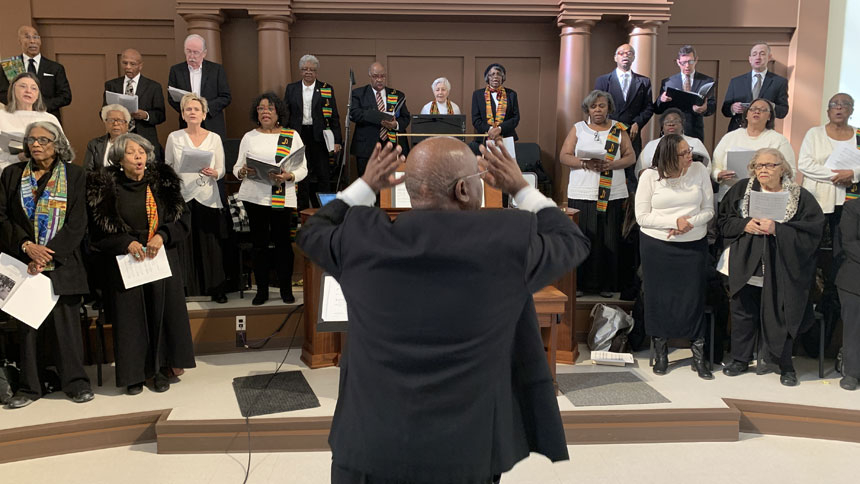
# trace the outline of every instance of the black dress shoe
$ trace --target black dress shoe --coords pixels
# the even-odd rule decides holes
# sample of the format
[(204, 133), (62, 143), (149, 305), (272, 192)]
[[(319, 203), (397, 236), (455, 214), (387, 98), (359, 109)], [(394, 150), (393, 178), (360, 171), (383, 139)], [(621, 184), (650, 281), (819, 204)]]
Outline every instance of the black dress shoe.
[(7, 408), (12, 409), (16, 409), (25, 407), (31, 404), (34, 400), (28, 397), (19, 395), (20, 396), (15, 396), (11, 399), (7, 405)]
[(295, 303), (295, 298), (291, 292), (287, 293), (282, 292), (281, 294), (281, 298), (284, 303), (291, 304)]
[(724, 367), (722, 371), (726, 375), (732, 377), (737, 376), (748, 371), (749, 367), (749, 364), (735, 360), (733, 360), (730, 364)]
[(252, 301), (252, 305), (258, 306), (264, 304), (268, 299), (268, 293), (267, 291), (265, 292), (258, 292), (255, 296)]
[(844, 376), (840, 381), (840, 387), (846, 390), (852, 391), (857, 389), (858, 384), (858, 379), (854, 377), (848, 376)]
[(127, 388), (127, 394), (130, 395), (136, 395), (141, 393), (143, 389), (144, 384), (142, 383), (136, 383), (138, 384), (128, 385)]
[(167, 391), (170, 387), (169, 378), (166, 374), (161, 371), (155, 374), (153, 385), (153, 391), (161, 393)]
[(660, 375), (666, 375), (668, 368), (668, 340), (664, 338), (653, 337), (654, 353), (654, 360), (653, 373)]
[(85, 403), (90, 401), (94, 399), (94, 395), (91, 389), (85, 389), (71, 395), (69, 395), (72, 401), (76, 403)]
[(224, 304), (228, 302), (228, 298), (227, 298), (226, 294), (222, 293), (211, 297), (211, 300), (219, 304)]
[(780, 377), (780, 383), (785, 386), (797, 386), (799, 383), (797, 379), (796, 372), (792, 371), (787, 371), (782, 373)]
[(614, 297), (614, 293), (613, 292), (605, 291), (600, 291), (599, 295), (604, 298), (612, 298)]

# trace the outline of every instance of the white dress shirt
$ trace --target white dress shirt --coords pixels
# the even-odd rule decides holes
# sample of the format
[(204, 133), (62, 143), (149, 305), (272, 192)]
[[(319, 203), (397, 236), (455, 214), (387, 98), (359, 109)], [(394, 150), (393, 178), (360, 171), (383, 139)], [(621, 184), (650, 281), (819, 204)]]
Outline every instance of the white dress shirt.
[[(245, 160), (247, 155), (256, 160), (274, 163), (279, 134), (263, 133), (254, 129), (245, 134), (240, 143), (239, 154), (232, 173), (238, 178), (241, 170), (246, 164)], [(241, 183), (238, 195), (239, 200), (265, 206), (271, 206), (271, 185), (246, 178)], [(300, 166), (292, 171), (295, 179), (285, 182), (285, 207), (297, 208), (297, 198), (295, 184), (303, 180), (307, 175), (308, 171), (307, 167), (306, 156), (303, 154)], [(292, 138), (291, 151), (297, 150), (303, 146), (300, 136), (296, 132)]]
[(137, 90), (139, 83), (141, 75), (139, 72), (134, 78), (129, 79), (129, 78), (124, 76), (123, 79), (122, 94), (125, 94), (130, 79), (132, 81), (132, 95), (137, 95)]
[[(225, 173), (224, 153), (221, 137), (217, 134), (210, 131), (199, 146), (195, 146), (185, 130), (181, 129), (169, 134), (165, 147), (165, 163), (173, 167), (182, 182), (181, 192), (185, 201), (195, 200), (202, 205), (211, 208), (222, 208), (222, 202), (216, 180), (222, 178)], [(197, 173), (180, 173), (182, 153), (184, 149), (194, 149), (214, 153), (210, 165), (217, 173), (217, 179)]]
[[(35, 68), (38, 73), (40, 65), (41, 59), (42, 58), (41, 54), (37, 54), (36, 56), (32, 58), (35, 62)], [(26, 72), (29, 67), (29, 59), (32, 59), (27, 55), (22, 53), (24, 68)], [(6, 100), (1, 100), (4, 101)]]
[(395, 114), (387, 111), (388, 107), (386, 92), (384, 88), (382, 90), (378, 91), (372, 88), (372, 90), (374, 93), (374, 102), (376, 102), (376, 95), (378, 92), (381, 96), (384, 106), (385, 112), (390, 114), (395, 117), (396, 127), (395, 125), (395, 130), (399, 129), (399, 121), (397, 121)]
[(302, 82), (302, 97), (303, 101), (302, 120), (302, 125), (313, 125), (312, 110), (312, 102), (316, 84), (315, 82), (308, 86)]
[[(627, 92), (632, 84), (632, 70), (626, 72), (616, 67), (616, 75), (624, 97), (625, 102), (626, 101), (628, 92)], [(627, 89), (625, 89), (625, 75), (627, 82)]]
[(201, 87), (202, 77), (202, 62), (200, 68), (194, 70), (189, 64), (188, 67), (190, 75), (191, 92), (199, 96)]

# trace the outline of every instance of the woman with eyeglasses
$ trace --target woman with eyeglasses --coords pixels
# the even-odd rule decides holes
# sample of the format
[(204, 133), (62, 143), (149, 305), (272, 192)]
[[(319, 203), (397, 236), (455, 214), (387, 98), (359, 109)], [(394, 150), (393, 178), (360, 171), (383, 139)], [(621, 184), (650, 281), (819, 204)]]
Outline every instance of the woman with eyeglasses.
[[(293, 226), (293, 213), (297, 206), (296, 183), (304, 179), (308, 173), (307, 163), (304, 154), (290, 158), (290, 154), (299, 150), (304, 146), (297, 132), (286, 127), (286, 121), (289, 117), (286, 106), (276, 94), (269, 92), (257, 96), (251, 104), (250, 119), (258, 126), (245, 134), (240, 143), (238, 158), (233, 169), (233, 174), (242, 181), (237, 197), (242, 200), (249, 219), (253, 249), (253, 263), (257, 292), (252, 301), (252, 305), (263, 305), (269, 298), (270, 269), (274, 268), (277, 274), (282, 302), (290, 304), (296, 302), (292, 292), (292, 277), (294, 261), (291, 238)], [(274, 167), (265, 174), (257, 174), (255, 168), (248, 163), (249, 158), (263, 163), (284, 165), (280, 170)], [(273, 241), (276, 252), (270, 253), (269, 246)], [(274, 261), (270, 255), (274, 254)]]
[(666, 374), (668, 366), (668, 340), (672, 338), (690, 339), (693, 356), (692, 368), (701, 379), (711, 380), (713, 376), (704, 359), (704, 321), (708, 255), (707, 225), (714, 215), (713, 194), (708, 169), (703, 165), (692, 161), (692, 148), (680, 134), (668, 134), (662, 137), (655, 151), (654, 164), (641, 174), (635, 198), (636, 220), (640, 227), (640, 252), (645, 296), (645, 332), (653, 338), (655, 352), (654, 373), (660, 375)]
[(624, 169), (635, 162), (635, 154), (625, 126), (611, 119), (615, 106), (612, 96), (605, 91), (593, 90), (583, 101), (581, 106), (587, 120), (577, 122), (567, 136), (561, 149), (560, 163), (569, 168), (568, 201), (569, 207), (579, 210), (579, 226), (592, 243), (589, 257), (577, 270), (577, 296), (598, 292), (603, 297), (612, 297), (618, 286), (619, 250), (621, 239), (621, 226), (624, 215), (623, 205), (628, 196)]
[(118, 104), (108, 104), (103, 107), (100, 112), (101, 118), (104, 123), (106, 133), (89, 141), (87, 145), (84, 162), (84, 166), (87, 171), (95, 170), (103, 167), (110, 166), (107, 155), (115, 139), (119, 136), (128, 132), (131, 119), (131, 115), (125, 107)]
[(720, 186), (717, 196), (718, 201), (722, 200), (726, 193), (739, 179), (738, 173), (727, 169), (728, 152), (746, 150), (752, 152), (764, 148), (773, 148), (780, 151), (790, 167), (794, 170), (795, 164), (795, 155), (793, 149), (787, 139), (781, 134), (774, 130), (774, 105), (772, 101), (762, 98), (758, 98), (745, 108), (740, 128), (729, 132), (721, 139), (714, 150), (713, 163), (711, 169), (711, 176)]
[[(208, 111), (207, 99), (188, 92), (180, 101), (181, 115), (187, 126), (170, 134), (165, 145), (165, 162), (174, 168), (182, 182), (182, 195), (191, 214), (191, 230), (190, 237), (178, 245), (178, 251), (183, 261), (183, 272), (186, 291), (186, 296), (210, 296), (212, 301), (222, 304), (228, 301), (225, 291), (225, 274), (222, 262), (221, 240), (227, 237), (226, 221), (220, 212), (223, 206), (217, 181), (225, 175), (224, 153), (221, 136), (202, 127)], [(192, 156), (210, 155), (209, 164), (202, 168), (196, 166), (190, 167)], [(187, 153), (188, 158), (182, 158)]]
[(6, 149), (0, 147), (0, 173), (7, 165), (27, 160), (21, 140), (16, 138), (21, 137), (28, 125), (38, 121), (45, 121), (54, 124), (62, 133), (62, 128), (59, 121), (53, 114), (46, 112), (46, 107), (41, 94), (39, 81), (35, 74), (27, 72), (20, 74), (13, 79), (9, 88), (6, 101), (5, 109), (0, 111), (0, 133), (11, 134), (14, 138)]
[[(748, 178), (739, 180), (726, 194), (720, 204), (717, 224), (723, 238), (725, 250), (720, 263), (722, 273), (727, 271), (731, 313), (731, 363), (722, 369), (726, 376), (736, 376), (747, 371), (756, 349), (769, 362), (777, 363), (781, 374), (780, 381), (784, 386), (795, 386), (799, 382), (792, 361), (793, 342), (812, 322), (811, 307), (807, 303), (816, 268), (816, 255), (825, 221), (821, 208), (811, 193), (794, 182), (793, 168), (781, 151), (774, 148), (764, 148), (756, 151), (748, 166)], [(775, 194), (785, 194), (786, 206), (780, 217), (768, 218), (760, 216), (756, 200), (761, 195), (776, 199)], [(759, 374), (766, 372), (770, 365), (756, 369)], [(757, 333), (759, 337), (759, 348), (754, 348)]]
[(501, 64), (493, 63), (485, 68), (484, 77), (486, 84), (485, 88), (474, 90), (472, 97), (472, 122), (476, 133), (486, 133), (489, 140), (500, 142), (507, 137), (513, 137), (515, 142), (518, 138), (516, 131), (520, 119), (517, 94), (514, 90), (504, 87), (506, 79), (506, 70)]
[(83, 344), (80, 323), (81, 296), (89, 291), (80, 248), (87, 225), (85, 171), (70, 161), (75, 157), (68, 141), (58, 126), (48, 122), (40, 121), (28, 125), (24, 131), (24, 161), (9, 166), (3, 172), (0, 181), (0, 250), (26, 264), (29, 275), (43, 274), (50, 279), (53, 291), (60, 298), (38, 330), (22, 323), (18, 325), (21, 375), (19, 389), (8, 404), (8, 408), (22, 408), (43, 396), (45, 382), (50, 381), (48, 365), (55, 366), (62, 390), (77, 404), (92, 400), (94, 396), (83, 363)]
[(668, 108), (659, 118), (659, 122), (661, 129), (661, 137), (650, 141), (644, 146), (637, 161), (635, 172), (638, 178), (642, 171), (653, 166), (654, 157), (657, 147), (663, 136), (671, 134), (681, 135), (693, 151), (693, 161), (698, 161), (707, 167), (710, 165), (711, 159), (706, 147), (704, 145), (701, 140), (684, 134), (684, 114), (677, 108)]

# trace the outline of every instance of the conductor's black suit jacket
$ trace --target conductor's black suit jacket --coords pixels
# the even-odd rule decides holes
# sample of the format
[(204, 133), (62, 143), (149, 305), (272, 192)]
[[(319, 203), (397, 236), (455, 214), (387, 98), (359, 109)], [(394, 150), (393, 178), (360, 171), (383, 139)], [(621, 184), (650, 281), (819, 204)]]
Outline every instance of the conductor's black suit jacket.
[[(204, 60), (202, 64), (200, 95), (207, 100), (208, 108), (208, 113), (202, 125), (206, 129), (214, 132), (219, 135), (222, 139), (226, 139), (226, 126), (223, 111), (230, 103), (232, 98), (230, 89), (224, 69), (220, 64)], [(187, 61), (172, 65), (169, 72), (168, 86), (191, 92), (192, 88)], [(173, 100), (168, 94), (168, 102), (179, 114), (179, 128), (184, 129), (187, 125), (180, 115), (180, 103)]]
[(348, 344), (341, 365), (339, 394), (329, 439), (335, 465), (377, 477), (426, 482), (458, 482), (485, 479), (505, 471), (534, 450), (555, 461), (569, 458), (558, 407), (537, 323), (532, 294), (570, 270), (587, 257), (589, 243), (575, 224), (556, 208), (545, 208), (537, 214), (514, 210), (456, 212), (415, 210), (400, 214), (393, 223), (380, 208), (349, 207), (339, 199), (324, 206), (299, 232), (297, 243), (310, 258), (339, 281), (346, 299), (349, 317)]
[[(159, 140), (156, 126), (165, 121), (165, 107), (162, 86), (157, 82), (141, 75), (136, 90), (139, 109), (146, 111), (149, 115), (149, 120), (135, 120), (133, 132), (142, 136), (157, 147), (161, 146)], [(105, 82), (105, 91), (123, 94), (127, 77), (123, 76)], [(106, 99), (103, 99), (103, 107), (106, 103)]]

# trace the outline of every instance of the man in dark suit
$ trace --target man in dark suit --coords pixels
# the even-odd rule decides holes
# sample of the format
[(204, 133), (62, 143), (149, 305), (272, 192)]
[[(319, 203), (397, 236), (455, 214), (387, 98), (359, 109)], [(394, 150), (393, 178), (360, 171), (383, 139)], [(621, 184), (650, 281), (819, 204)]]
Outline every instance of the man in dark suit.
[(673, 102), (672, 98), (665, 91), (670, 87), (684, 91), (698, 92), (702, 86), (708, 83), (715, 83), (714, 79), (695, 70), (695, 66), (698, 59), (694, 48), (690, 45), (685, 45), (680, 48), (676, 63), (680, 69), (680, 73), (661, 80), (660, 93), (655, 105), (655, 113), (660, 114), (670, 107), (677, 107), (684, 112), (684, 134), (698, 138), (704, 142), (704, 126), (703, 117), (713, 115), (716, 110), (716, 85), (712, 86), (706, 96), (706, 101), (701, 105), (681, 105)]
[[(512, 89), (503, 87), (506, 77), (506, 69), (500, 64), (494, 63), (485, 68), (484, 76), (486, 84), (486, 88), (474, 90), (472, 97), (472, 122), (476, 133), (487, 133), (487, 139), (501, 142), (502, 138), (513, 137), (514, 141), (519, 140), (515, 130), (520, 120), (517, 93)], [(506, 106), (504, 112), (499, 112), (499, 98), (503, 94)], [(471, 143), (472, 150), (477, 151), (479, 143)], [(490, 105), (488, 111), (487, 104), (488, 100)]]
[[(140, 53), (134, 49), (126, 49), (121, 56), (121, 65), (124, 72), (124, 76), (105, 82), (105, 91), (138, 96), (138, 112), (130, 113), (133, 120), (133, 125), (129, 131), (139, 134), (151, 142), (156, 149), (158, 159), (163, 161), (163, 155), (158, 157), (158, 153), (163, 153), (159, 140), (156, 126), (164, 122), (165, 118), (165, 111), (162, 87), (158, 82), (142, 76), (143, 61)], [(106, 97), (103, 101), (103, 105), (107, 104)]]
[(775, 117), (781, 119), (787, 115), (789, 109), (788, 98), (788, 83), (787, 79), (768, 70), (768, 63), (772, 59), (770, 46), (765, 43), (760, 43), (753, 46), (750, 51), (749, 62), (752, 68), (751, 73), (746, 73), (731, 79), (722, 108), (723, 115), (731, 119), (728, 126), (728, 132), (740, 127), (741, 120), (745, 105), (759, 98), (767, 99), (773, 102), (775, 106)]
[(395, 138), (396, 133), (405, 133), (411, 118), (405, 102), (405, 94), (401, 91), (385, 86), (387, 76), (385, 67), (377, 62), (371, 65), (369, 69), (370, 84), (352, 90), (350, 118), (356, 125), (350, 152), (356, 156), (359, 177), (363, 175), (374, 146), (379, 142), (399, 144), (405, 152), (409, 149), (406, 138)]
[[(172, 66), (169, 73), (168, 86), (197, 94), (205, 98), (208, 104), (208, 113), (202, 125), (205, 129), (218, 133), (222, 140), (226, 138), (226, 128), (223, 111), (231, 103), (231, 93), (223, 67), (220, 64), (204, 60), (207, 52), (204, 38), (196, 34), (190, 34), (184, 42), (184, 49), (186, 61)], [(180, 110), (180, 103), (168, 95), (168, 103), (180, 114), (179, 121), (179, 126), (182, 130), (187, 126), (182, 118)]]
[[(514, 159), (494, 146), (479, 165), (466, 144), (451, 138), (431, 138), (417, 145), (410, 153), (404, 178), (413, 208), (392, 222), (384, 211), (370, 207), (378, 191), (399, 182), (392, 175), (404, 158), (390, 145), (375, 148), (364, 175), (308, 221), (298, 234), (297, 243), (311, 259), (338, 280), (347, 302), (349, 317), (348, 344), (341, 366), (338, 400), (329, 440), (333, 453), (332, 483), (387, 482), (488, 483), (534, 450), (556, 461), (568, 458), (557, 402), (536, 319), (532, 294), (575, 267), (588, 253), (589, 241), (553, 202), (526, 184)], [(519, 210), (479, 211), (482, 187), (479, 168), (488, 170), (483, 180), (517, 198)]]
[[(18, 37), (22, 50), (24, 69), (38, 76), (41, 95), (46, 106), (46, 111), (61, 119), (60, 108), (69, 105), (73, 99), (69, 83), (64, 68), (61, 64), (50, 60), (41, 55), (41, 37), (33, 27), (24, 25), (18, 29)], [(0, 102), (6, 103), (9, 89), (9, 81), (4, 75), (0, 74)]]
[[(311, 206), (319, 208), (319, 202), (316, 197), (316, 192), (330, 192), (329, 151), (336, 155), (341, 152), (342, 142), (338, 112), (333, 87), (317, 79), (317, 72), (319, 68), (319, 61), (314, 55), (305, 55), (298, 61), (302, 79), (286, 86), (284, 100), (289, 109), (289, 126), (299, 132), (306, 151), (305, 156), (308, 166), (308, 176), (298, 184), (298, 210), (300, 211)], [(326, 135), (332, 144), (331, 150), (327, 147)]]

